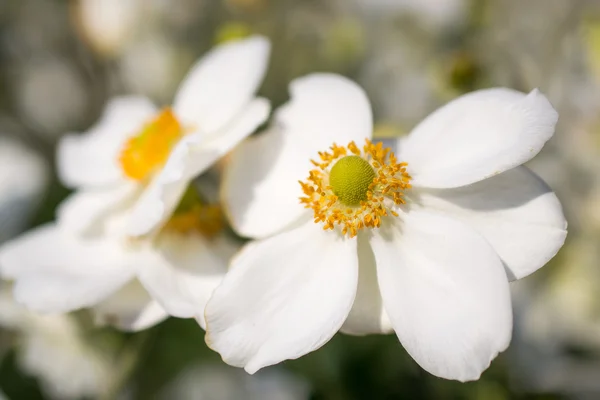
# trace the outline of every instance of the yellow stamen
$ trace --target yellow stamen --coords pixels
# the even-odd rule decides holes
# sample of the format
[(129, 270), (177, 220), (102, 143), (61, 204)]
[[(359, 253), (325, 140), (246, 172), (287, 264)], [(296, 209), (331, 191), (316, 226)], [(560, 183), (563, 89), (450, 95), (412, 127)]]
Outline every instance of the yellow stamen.
[(125, 175), (130, 178), (137, 181), (143, 181), (159, 167), (165, 163), (174, 144), (182, 137), (184, 133), (181, 125), (170, 108), (166, 108), (159, 113), (156, 118), (145, 125), (139, 133), (128, 140), (121, 152), (119, 159), (121, 167)]
[(173, 215), (166, 225), (165, 229), (184, 234), (199, 233), (208, 238), (213, 238), (219, 233), (223, 231), (225, 225), (223, 212), (220, 206), (216, 205), (210, 205), (196, 204), (186, 211), (177, 213)]
[(222, 209), (219, 205), (213, 204), (207, 204), (202, 198), (193, 185), (190, 185), (184, 193), (174, 213), (165, 226), (166, 230), (174, 231), (183, 234), (199, 233), (208, 238), (212, 238), (222, 231), (225, 226), (225, 221)]
[[(300, 183), (305, 196), (300, 198), (301, 203), (313, 210), (315, 223), (323, 222), (323, 229), (332, 230), (338, 226), (341, 230), (342, 234), (355, 237), (362, 228), (380, 228), (382, 217), (399, 215), (389, 206), (404, 204), (404, 191), (410, 188), (410, 176), (406, 170), (407, 163), (397, 161), (395, 154), (388, 148), (383, 148), (382, 143), (374, 144), (367, 139), (362, 151), (353, 141), (344, 147), (334, 144), (329, 152), (319, 152), (320, 161), (311, 160), (318, 169), (311, 170), (306, 181)], [(370, 181), (365, 191), (361, 183), (368, 174)], [(341, 160), (344, 173), (335, 172), (336, 167)], [(372, 168), (373, 174), (368, 173), (366, 167)], [(352, 167), (348, 167), (348, 162), (349, 158)], [(354, 158), (360, 158), (360, 163)], [(360, 200), (354, 199), (360, 196)], [(346, 188), (351, 188), (350, 192)]]

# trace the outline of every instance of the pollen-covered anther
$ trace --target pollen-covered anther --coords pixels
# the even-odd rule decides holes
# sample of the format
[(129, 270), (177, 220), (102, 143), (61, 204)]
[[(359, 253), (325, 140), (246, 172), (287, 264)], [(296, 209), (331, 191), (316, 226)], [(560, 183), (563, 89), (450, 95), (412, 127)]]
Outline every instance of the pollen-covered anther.
[(362, 228), (379, 228), (383, 217), (392, 216), (397, 217), (398, 213), (389, 208), (394, 205), (405, 204), (404, 191), (410, 188), (411, 177), (406, 170), (407, 163), (399, 162), (394, 153), (388, 148), (384, 148), (381, 143), (373, 144), (369, 139), (361, 150), (353, 141), (345, 147), (334, 144), (328, 152), (319, 152), (319, 161), (311, 160), (317, 169), (311, 170), (306, 181), (300, 183), (305, 196), (299, 198), (305, 207), (313, 210), (315, 223), (322, 223), (325, 230), (341, 229), (342, 234), (355, 237)]

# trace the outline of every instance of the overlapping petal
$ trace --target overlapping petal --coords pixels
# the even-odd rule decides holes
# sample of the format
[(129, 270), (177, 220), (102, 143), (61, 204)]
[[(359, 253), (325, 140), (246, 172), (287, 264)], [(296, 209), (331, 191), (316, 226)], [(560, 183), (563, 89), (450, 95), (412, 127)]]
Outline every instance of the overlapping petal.
[(64, 136), (59, 143), (57, 153), (57, 166), (59, 177), (64, 184), (70, 187), (88, 187), (109, 185), (123, 181), (124, 177), (118, 161), (120, 152), (128, 138), (138, 132), (153, 116), (156, 112), (155, 106), (146, 98), (135, 96), (114, 98), (108, 103), (102, 116), (98, 123), (85, 134), (77, 135), (72, 134)]
[(135, 196), (139, 191), (138, 185), (132, 182), (123, 182), (125, 183), (104, 189), (82, 189), (72, 194), (60, 204), (57, 210), (57, 220), (61, 227), (75, 234), (96, 234), (101, 232), (105, 218), (116, 212), (121, 211), (127, 207)]
[(304, 212), (298, 202), (302, 192), (297, 180), (305, 180), (313, 166), (309, 160), (318, 158), (318, 151), (325, 151), (335, 142), (344, 145), (353, 140), (360, 146), (372, 133), (372, 116), (369, 102), (363, 90), (353, 82), (341, 76), (330, 74), (314, 74), (293, 81), (290, 87), (291, 100), (279, 110), (275, 117), (275, 126), (268, 131), (242, 144), (233, 154), (223, 182), (223, 200), (233, 226), (242, 236), (263, 238), (281, 230), (296, 220)]
[(3, 278), (15, 279), (14, 292), (15, 299), (20, 303), (35, 311), (44, 312), (64, 312), (94, 305), (116, 291), (133, 277), (135, 272), (131, 267), (128, 255), (123, 252), (121, 247), (116, 241), (102, 240), (86, 240), (63, 231), (53, 224), (49, 224), (34, 230), (2, 246), (0, 250), (0, 265)]
[(412, 210), (385, 228), (375, 231), (371, 243), (377, 264), (378, 280), (385, 307), (395, 331), (403, 346), (421, 367), (439, 377), (464, 381), (477, 379), (499, 352), (504, 351), (510, 342), (512, 327), (512, 316), (509, 287), (501, 261), (489, 244), (477, 233), (466, 225), (443, 216)]
[(414, 129), (404, 144), (400, 159), (408, 163), (413, 179), (412, 186), (436, 188), (451, 188), (467, 185), (493, 176), (524, 163), (534, 157), (553, 134), (558, 117), (557, 113), (543, 94), (536, 89), (527, 94), (504, 88), (494, 88), (469, 93), (447, 104), (432, 114)]
[(190, 318), (199, 315), (198, 320), (201, 326), (205, 328), (203, 315), (205, 306), (214, 289), (221, 281), (227, 269), (228, 260), (214, 251), (212, 247), (221, 246), (224, 238), (216, 238), (211, 242), (199, 235), (190, 235), (186, 236), (163, 233), (157, 242), (155, 247), (146, 251), (138, 266), (138, 277), (153, 298), (159, 301), (169, 314), (177, 317)]
[(91, 311), (94, 315), (94, 320), (97, 325), (110, 325), (124, 331), (134, 332), (144, 330), (153, 326), (165, 320), (169, 315), (160, 305), (157, 301), (153, 299), (137, 280), (133, 279), (119, 290), (101, 302), (92, 307)]
[(206, 340), (210, 347), (219, 352), (225, 361), (231, 365), (243, 367), (250, 373), (287, 359), (295, 359), (320, 347), (330, 339), (342, 325), (352, 306), (356, 291), (358, 275), (358, 261), (356, 251), (356, 240), (345, 239), (322, 230), (320, 226), (310, 222), (295, 229), (262, 241), (255, 242), (242, 251), (233, 261), (229, 272), (223, 282), (214, 292), (206, 308), (205, 314), (207, 326)]
[(384, 307), (377, 278), (377, 273), (375, 259), (373, 252), (368, 240), (368, 235), (359, 232), (357, 249), (359, 261), (359, 277), (356, 297), (352, 308), (349, 315), (341, 329), (341, 332), (352, 335), (385, 334), (393, 332), (393, 328)]
[(560, 202), (550, 188), (538, 177), (525, 167), (521, 166), (489, 179), (459, 188), (439, 190), (424, 190), (419, 193), (418, 204), (427, 208), (467, 223), (486, 238), (505, 264), (507, 275), (511, 280), (520, 279), (534, 272), (548, 262), (563, 245), (567, 232), (567, 225)]
[(229, 43), (216, 47), (204, 56), (191, 70), (182, 83), (173, 103), (174, 110), (179, 118), (186, 124), (192, 124), (197, 129), (206, 134), (214, 133), (226, 127), (244, 108), (253, 98), (266, 72), (270, 50), (270, 44), (266, 38), (259, 36), (254, 36), (247, 39)]
[(236, 232), (244, 237), (261, 238), (267, 237), (285, 228), (308, 212), (298, 200), (302, 193), (298, 181), (306, 178), (308, 172), (311, 168), (309, 152), (298, 150), (303, 144), (293, 140), (293, 136), (278, 128), (273, 128), (268, 131), (244, 141), (233, 151), (223, 177), (221, 195), (223, 205)]
[(271, 107), (267, 100), (260, 98), (252, 101), (244, 111), (224, 130), (217, 135), (208, 138), (201, 135), (190, 135), (181, 140), (173, 150), (165, 166), (153, 179), (139, 199), (132, 211), (130, 227), (130, 234), (134, 236), (142, 236), (150, 233), (162, 225), (169, 217), (178, 204), (190, 181), (208, 168), (215, 162), (256, 129), (267, 117)]

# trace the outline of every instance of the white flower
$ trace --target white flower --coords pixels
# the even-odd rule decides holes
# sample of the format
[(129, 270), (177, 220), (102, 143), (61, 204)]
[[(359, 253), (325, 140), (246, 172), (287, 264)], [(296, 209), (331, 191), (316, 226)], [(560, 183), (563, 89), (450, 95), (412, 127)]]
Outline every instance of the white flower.
[(512, 318), (508, 281), (526, 276), (544, 265), (562, 246), (566, 233), (566, 223), (554, 192), (521, 164), (536, 155), (553, 134), (558, 115), (545, 97), (536, 90), (527, 95), (510, 89), (488, 89), (465, 95), (441, 108), (416, 127), (399, 149), (397, 157), (381, 146), (363, 142), (371, 137), (372, 119), (368, 100), (361, 89), (343, 77), (318, 73), (291, 83), (291, 102), (277, 113), (275, 128), (241, 145), (232, 156), (223, 189), (223, 200), (236, 231), (243, 235), (258, 238), (233, 259), (230, 270), (206, 306), (207, 343), (231, 365), (243, 367), (250, 373), (286, 359), (295, 359), (324, 345), (337, 331), (359, 335), (395, 331), (404, 348), (427, 371), (441, 377), (463, 381), (477, 379), (497, 354), (507, 347), (511, 338)]
[(426, 24), (429, 29), (434, 28), (442, 28), (454, 25), (463, 21), (467, 15), (468, 5), (464, 0), (361, 0), (356, 0), (359, 6), (369, 12), (374, 13), (379, 17), (378, 20), (381, 20), (381, 16), (390, 15), (395, 16), (399, 14), (407, 14)]
[[(15, 104), (23, 119), (36, 129), (45, 139), (54, 143), (62, 132), (68, 127), (81, 122), (81, 116), (85, 114), (88, 109), (90, 99), (87, 95), (85, 81), (74, 66), (63, 59), (52, 57), (40, 63), (28, 63), (21, 68), (14, 82)], [(56, 96), (56, 93), (61, 93), (61, 96)]]
[(203, 58), (192, 70), (177, 93), (173, 107), (158, 112), (148, 100), (135, 97), (119, 98), (111, 101), (99, 123), (83, 136), (68, 136), (60, 143), (57, 156), (60, 178), (68, 185), (79, 189), (59, 206), (57, 222), (40, 227), (0, 248), (0, 264), (4, 278), (15, 280), (14, 293), (17, 301), (39, 312), (62, 312), (93, 306), (99, 322), (109, 323), (128, 330), (144, 329), (164, 319), (168, 314), (179, 317), (192, 317), (205, 303), (224, 272), (231, 245), (221, 229), (222, 217), (219, 209), (205, 203), (189, 185), (193, 178), (203, 172), (266, 119), (269, 112), (268, 101), (253, 97), (266, 69), (269, 45), (264, 38), (255, 37), (220, 46)]
[(138, 0), (80, 0), (74, 5), (75, 11), (74, 15), (77, 19), (76, 27), (79, 28), (80, 32), (93, 48), (102, 54), (111, 56), (123, 52), (129, 43), (133, 33), (142, 20), (143, 3)]
[(49, 174), (48, 167), (41, 157), (27, 148), (10, 139), (0, 136), (0, 244), (23, 230), (35, 209), (42, 202), (42, 195), (47, 185)]
[(205, 170), (252, 132), (267, 118), (270, 109), (268, 100), (254, 97), (266, 70), (270, 46), (265, 38), (255, 36), (247, 39), (218, 46), (201, 59), (191, 70), (175, 96), (173, 106), (159, 111), (146, 99), (130, 98), (112, 101), (99, 124), (84, 136), (68, 136), (61, 142), (58, 152), (58, 167), (62, 179), (67, 185), (83, 189), (93, 189), (137, 184), (145, 189), (134, 208), (130, 229), (131, 236), (142, 236), (150, 233), (168, 219), (191, 180)]
[(111, 360), (90, 343), (86, 342), (83, 335), (72, 316), (64, 315), (51, 315), (43, 316), (30, 312), (14, 302), (5, 284), (0, 289), (0, 323), (3, 327), (19, 332), (18, 362), (23, 371), (39, 378), (44, 389), (52, 398), (63, 399), (78, 399), (82, 397), (96, 397), (105, 391), (111, 378)]

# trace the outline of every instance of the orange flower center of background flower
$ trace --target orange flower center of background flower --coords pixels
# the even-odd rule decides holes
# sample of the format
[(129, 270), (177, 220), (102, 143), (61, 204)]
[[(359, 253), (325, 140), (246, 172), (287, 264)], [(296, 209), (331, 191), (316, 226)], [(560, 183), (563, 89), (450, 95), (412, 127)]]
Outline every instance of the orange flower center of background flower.
[(199, 233), (208, 238), (213, 238), (224, 229), (225, 225), (224, 215), (222, 209), (219, 205), (208, 205), (198, 204), (186, 211), (174, 214), (166, 224), (165, 229), (183, 234)]
[(165, 108), (151, 121), (144, 126), (139, 133), (128, 140), (122, 150), (119, 159), (121, 167), (125, 175), (130, 178), (137, 181), (142, 181), (146, 179), (167, 161), (168, 157), (173, 146), (180, 140), (184, 133), (180, 123), (170, 108)]
[(200, 233), (207, 238), (212, 238), (224, 230), (225, 226), (225, 220), (223, 211), (221, 206), (217, 204), (207, 204), (201, 197), (193, 185), (190, 185), (184, 194), (177, 208), (165, 226), (166, 230), (173, 231), (182, 234)]

